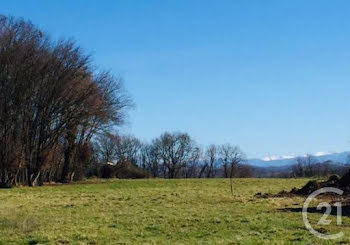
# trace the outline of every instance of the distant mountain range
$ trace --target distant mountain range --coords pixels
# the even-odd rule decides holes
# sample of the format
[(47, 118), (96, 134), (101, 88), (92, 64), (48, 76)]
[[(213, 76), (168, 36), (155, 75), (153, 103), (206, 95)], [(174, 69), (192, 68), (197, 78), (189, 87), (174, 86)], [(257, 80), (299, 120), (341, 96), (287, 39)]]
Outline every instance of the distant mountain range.
[[(290, 157), (286, 158), (282, 157), (278, 157), (274, 156), (274, 157), (262, 159), (248, 159), (248, 164), (252, 166), (261, 167), (284, 167), (292, 165), (296, 163), (296, 161), (297, 157)], [(314, 157), (317, 162), (322, 162), (330, 160), (331, 161), (344, 164), (349, 162), (349, 157), (350, 153), (349, 151), (347, 152), (338, 153), (326, 154), (317, 154)]]

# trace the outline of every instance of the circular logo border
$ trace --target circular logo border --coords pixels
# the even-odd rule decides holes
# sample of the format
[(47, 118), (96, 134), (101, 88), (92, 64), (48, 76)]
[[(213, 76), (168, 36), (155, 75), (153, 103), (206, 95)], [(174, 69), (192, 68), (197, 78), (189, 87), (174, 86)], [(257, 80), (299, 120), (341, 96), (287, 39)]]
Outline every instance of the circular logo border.
[(315, 230), (311, 225), (308, 219), (307, 214), (308, 214), (307, 210), (312, 200), (313, 199), (317, 196), (324, 193), (335, 193), (339, 195), (343, 195), (343, 191), (340, 189), (332, 187), (325, 187), (317, 190), (310, 194), (308, 197), (305, 201), (302, 210), (302, 215), (305, 226), (310, 232), (319, 238), (324, 239), (330, 240), (331, 239), (336, 239), (342, 237), (345, 233), (341, 232), (335, 234), (329, 235), (321, 233)]

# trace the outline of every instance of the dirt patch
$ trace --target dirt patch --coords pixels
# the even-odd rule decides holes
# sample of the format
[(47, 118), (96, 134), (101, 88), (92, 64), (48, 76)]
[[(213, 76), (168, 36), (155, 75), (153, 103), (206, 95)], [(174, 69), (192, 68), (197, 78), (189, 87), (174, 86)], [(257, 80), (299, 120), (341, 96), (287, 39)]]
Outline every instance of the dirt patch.
[[(260, 198), (281, 197), (305, 196), (309, 195), (315, 191), (321, 188), (328, 187), (333, 187), (338, 188), (344, 191), (343, 196), (350, 196), (350, 171), (341, 178), (337, 175), (333, 175), (328, 178), (328, 180), (319, 182), (314, 180), (309, 181), (306, 185), (299, 189), (298, 188), (294, 188), (288, 192), (284, 190), (276, 194), (264, 193), (260, 193), (260, 192), (255, 194), (254, 197)], [(325, 194), (328, 195), (333, 195), (331, 194)]]
[(280, 192), (276, 194), (266, 193), (262, 193), (260, 192), (255, 194), (254, 197), (259, 198), (267, 198), (284, 197), (292, 197), (297, 195), (291, 192), (288, 192), (283, 190), (283, 191)]

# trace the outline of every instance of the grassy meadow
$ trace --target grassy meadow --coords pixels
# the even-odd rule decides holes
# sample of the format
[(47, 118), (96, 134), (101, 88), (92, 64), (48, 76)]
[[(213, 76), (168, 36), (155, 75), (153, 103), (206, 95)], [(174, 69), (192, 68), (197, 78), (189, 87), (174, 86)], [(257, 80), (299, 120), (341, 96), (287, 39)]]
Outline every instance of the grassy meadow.
[[(0, 244), (191, 244), (345, 244), (350, 244), (349, 217), (344, 217), (341, 229), (345, 234), (343, 238), (333, 241), (320, 240), (306, 230), (300, 213), (282, 210), (286, 208), (300, 208), (305, 199), (300, 197), (288, 198), (254, 198), (254, 194), (258, 192), (276, 193), (284, 189), (288, 190), (295, 186), (300, 187), (308, 181), (304, 179), (234, 179), (234, 196), (230, 194), (229, 179), (178, 179), (174, 180), (150, 179), (148, 180), (91, 180), (77, 184), (31, 188), (26, 187), (0, 190)], [(325, 229), (330, 233), (337, 233), (340, 229), (333, 223)], [(323, 215), (311, 213), (309, 218), (317, 220)]]

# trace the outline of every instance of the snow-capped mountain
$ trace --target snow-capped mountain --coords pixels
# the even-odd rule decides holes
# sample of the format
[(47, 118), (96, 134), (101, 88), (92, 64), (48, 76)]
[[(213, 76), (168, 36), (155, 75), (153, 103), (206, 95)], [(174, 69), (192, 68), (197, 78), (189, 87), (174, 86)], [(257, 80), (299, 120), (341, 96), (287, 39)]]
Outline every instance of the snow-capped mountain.
[[(295, 164), (296, 162), (297, 157), (287, 156), (268, 156), (270, 157), (265, 157), (262, 159), (248, 159), (248, 164), (253, 166), (264, 167), (274, 167), (287, 166)], [(322, 162), (330, 160), (331, 161), (344, 164), (349, 162), (349, 158), (350, 152), (335, 153), (327, 154), (329, 153), (319, 152), (314, 154), (315, 161), (318, 162)]]

